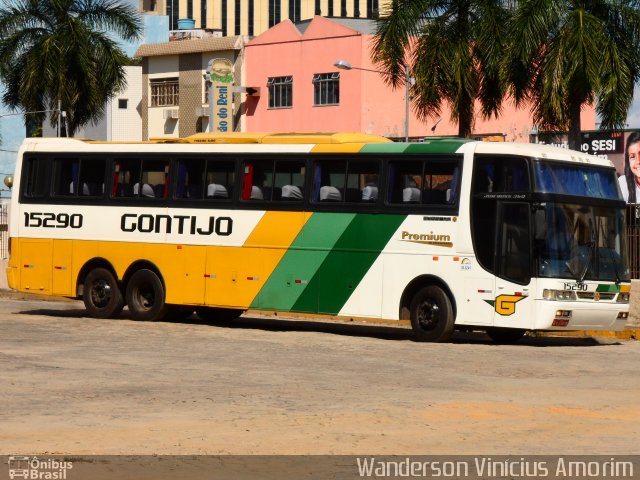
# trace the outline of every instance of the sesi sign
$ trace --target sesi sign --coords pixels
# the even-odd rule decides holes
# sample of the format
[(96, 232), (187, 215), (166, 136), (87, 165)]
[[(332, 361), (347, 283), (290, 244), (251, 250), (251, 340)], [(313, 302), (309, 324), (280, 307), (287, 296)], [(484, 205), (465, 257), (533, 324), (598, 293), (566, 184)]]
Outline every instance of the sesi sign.
[(624, 138), (622, 132), (587, 132), (582, 134), (581, 151), (594, 155), (605, 155), (615, 153), (624, 153)]

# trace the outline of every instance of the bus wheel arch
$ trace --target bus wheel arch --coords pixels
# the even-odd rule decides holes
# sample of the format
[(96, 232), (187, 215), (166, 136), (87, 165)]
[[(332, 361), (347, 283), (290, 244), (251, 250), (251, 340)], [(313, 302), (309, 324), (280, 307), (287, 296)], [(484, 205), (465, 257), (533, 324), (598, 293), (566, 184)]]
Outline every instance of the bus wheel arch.
[(82, 268), (78, 276), (76, 287), (77, 296), (83, 299), (86, 308), (90, 316), (97, 318), (114, 318), (118, 317), (124, 306), (124, 297), (122, 292), (122, 288), (114, 268), (107, 260), (100, 258), (94, 258), (85, 264)]
[(443, 342), (449, 339), (454, 329), (457, 310), (454, 296), (446, 283), (436, 276), (425, 275), (416, 278), (405, 288), (400, 303), (400, 319), (410, 320), (415, 337), (418, 341)]
[(158, 321), (164, 318), (169, 309), (166, 303), (166, 289), (164, 280), (159, 270), (153, 263), (146, 261), (139, 261), (131, 265), (127, 270), (124, 277), (125, 293), (126, 302), (130, 313), (133, 319), (147, 321)]

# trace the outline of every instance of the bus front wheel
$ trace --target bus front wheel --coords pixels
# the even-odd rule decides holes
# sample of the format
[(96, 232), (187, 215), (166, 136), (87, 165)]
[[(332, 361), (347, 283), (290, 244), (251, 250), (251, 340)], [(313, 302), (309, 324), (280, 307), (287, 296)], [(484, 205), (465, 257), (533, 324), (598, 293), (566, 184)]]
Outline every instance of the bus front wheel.
[(410, 307), (410, 315), (412, 328), (416, 339), (419, 341), (432, 342), (444, 342), (449, 339), (454, 329), (455, 321), (451, 302), (447, 294), (439, 287), (435, 285), (430, 285), (422, 288), (416, 293), (412, 300)]
[(136, 320), (153, 321), (163, 320), (168, 308), (164, 301), (165, 297), (165, 290), (162, 282), (156, 273), (151, 270), (146, 269), (142, 269), (135, 272), (131, 277), (128, 282), (126, 290), (126, 298), (128, 307), (132, 318)]
[(89, 315), (95, 318), (114, 318), (118, 316), (124, 307), (124, 299), (116, 279), (110, 271), (104, 268), (95, 268), (89, 272), (85, 279), (83, 289), (83, 300)]

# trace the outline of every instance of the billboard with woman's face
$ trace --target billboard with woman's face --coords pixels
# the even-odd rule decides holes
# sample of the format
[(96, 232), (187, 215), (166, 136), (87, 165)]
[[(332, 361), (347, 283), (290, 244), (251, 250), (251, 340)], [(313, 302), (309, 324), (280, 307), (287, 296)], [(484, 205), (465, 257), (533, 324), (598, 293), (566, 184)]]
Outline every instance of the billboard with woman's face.
[[(615, 132), (607, 131), (582, 132), (580, 151), (612, 160), (618, 173), (620, 189), (625, 200), (629, 203), (640, 203), (640, 130), (638, 131), (622, 131)], [(539, 135), (532, 135), (531, 141), (535, 143), (543, 143), (568, 148), (567, 134), (540, 133)]]

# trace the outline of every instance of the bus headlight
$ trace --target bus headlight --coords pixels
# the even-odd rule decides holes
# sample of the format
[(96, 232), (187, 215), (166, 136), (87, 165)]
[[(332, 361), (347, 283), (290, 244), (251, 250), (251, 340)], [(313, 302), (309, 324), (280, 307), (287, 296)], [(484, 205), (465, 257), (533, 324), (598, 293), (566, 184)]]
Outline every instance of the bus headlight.
[(572, 301), (577, 299), (575, 292), (571, 291), (562, 290), (544, 289), (543, 292), (543, 299), (547, 300), (562, 301)]
[(625, 293), (619, 293), (617, 298), (617, 302), (620, 303), (629, 303), (630, 294), (627, 292)]

